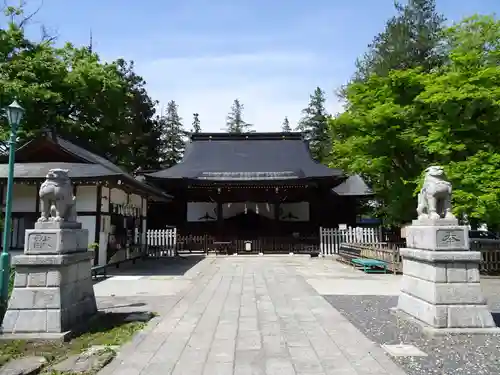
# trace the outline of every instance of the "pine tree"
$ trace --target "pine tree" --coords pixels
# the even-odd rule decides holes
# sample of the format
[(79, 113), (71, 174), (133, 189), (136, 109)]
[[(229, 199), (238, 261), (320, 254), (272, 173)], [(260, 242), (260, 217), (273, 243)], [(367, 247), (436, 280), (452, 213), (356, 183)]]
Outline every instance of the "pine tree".
[(369, 75), (374, 74), (385, 77), (390, 70), (422, 67), (425, 71), (429, 71), (443, 63), (444, 59), (442, 51), (439, 47), (441, 43), (445, 18), (436, 11), (436, 0), (408, 0), (406, 5), (395, 3), (397, 15), (388, 20), (384, 31), (378, 34), (370, 45), (367, 53), (360, 59), (356, 63), (357, 70), (355, 74), (355, 80), (365, 80)]
[(289, 122), (288, 117), (285, 117), (282, 124), (282, 132), (291, 132), (292, 130)]
[(325, 108), (325, 93), (321, 88), (317, 87), (312, 95), (310, 95), (310, 101), (308, 107), (302, 110), (303, 115), (296, 129), (302, 132), (305, 139), (309, 142), (311, 153), (314, 159), (319, 162), (325, 162), (330, 154), (331, 148), (331, 141), (328, 124), (329, 116)]
[(243, 113), (244, 105), (240, 103), (239, 99), (235, 99), (226, 120), (226, 127), (224, 130), (229, 133), (242, 133), (251, 131), (252, 125), (247, 123), (243, 120)]
[(170, 167), (178, 163), (182, 158), (185, 146), (185, 138), (184, 140), (185, 132), (178, 111), (178, 105), (173, 101), (168, 102), (165, 115), (161, 116), (159, 120), (161, 128), (162, 154), (161, 163), (164, 168)]
[(194, 113), (193, 115), (192, 130), (191, 132), (194, 133), (200, 133), (201, 131), (201, 127), (199, 118), (199, 114), (198, 113)]

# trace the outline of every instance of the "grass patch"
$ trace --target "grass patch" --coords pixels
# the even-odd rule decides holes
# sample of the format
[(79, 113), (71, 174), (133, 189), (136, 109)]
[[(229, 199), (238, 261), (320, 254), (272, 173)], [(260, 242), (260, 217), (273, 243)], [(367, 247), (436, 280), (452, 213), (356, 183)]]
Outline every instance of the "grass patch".
[(60, 361), (72, 354), (77, 354), (94, 345), (115, 346), (120, 346), (129, 341), (136, 332), (144, 328), (147, 322), (132, 321), (134, 322), (125, 321), (130, 313), (102, 313), (91, 319), (84, 332), (76, 332), (68, 342), (42, 341), (29, 341), (21, 340), (0, 342), (0, 366), (10, 360), (27, 356), (40, 356), (45, 357), (49, 365)]

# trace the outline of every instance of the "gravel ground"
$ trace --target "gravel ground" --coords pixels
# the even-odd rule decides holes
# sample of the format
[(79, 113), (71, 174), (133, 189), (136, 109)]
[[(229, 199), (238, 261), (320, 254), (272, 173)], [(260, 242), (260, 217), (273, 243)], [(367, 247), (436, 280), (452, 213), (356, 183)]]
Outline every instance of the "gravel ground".
[[(463, 335), (428, 337), (421, 335), (418, 327), (413, 324), (398, 318), (389, 312), (389, 308), (397, 306), (397, 297), (389, 296), (358, 296), (337, 295), (333, 296), (325, 296), (326, 300), (346, 317), (353, 324), (370, 339), (379, 344), (412, 344), (427, 354), (427, 357), (393, 357), (394, 361), (400, 365), (409, 375), (429, 375), (433, 374), (446, 375), (500, 375), (500, 335)], [(500, 312), (498, 298), (490, 299), (490, 309)]]

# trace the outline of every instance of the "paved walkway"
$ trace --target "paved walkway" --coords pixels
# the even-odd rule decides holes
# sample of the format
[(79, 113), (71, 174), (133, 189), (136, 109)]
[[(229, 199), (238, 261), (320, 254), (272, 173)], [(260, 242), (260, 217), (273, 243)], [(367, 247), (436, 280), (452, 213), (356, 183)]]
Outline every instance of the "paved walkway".
[(98, 374), (103, 375), (258, 375), (262, 374), (307, 375), (404, 375), (403, 371), (393, 363), (380, 347), (367, 339), (320, 295), (303, 277), (313, 273), (307, 270), (332, 260), (313, 259), (302, 257), (221, 257), (206, 259), (196, 266), (199, 272), (189, 285), (178, 292), (174, 303), (149, 325), (145, 332), (141, 333), (119, 353), (118, 358)]

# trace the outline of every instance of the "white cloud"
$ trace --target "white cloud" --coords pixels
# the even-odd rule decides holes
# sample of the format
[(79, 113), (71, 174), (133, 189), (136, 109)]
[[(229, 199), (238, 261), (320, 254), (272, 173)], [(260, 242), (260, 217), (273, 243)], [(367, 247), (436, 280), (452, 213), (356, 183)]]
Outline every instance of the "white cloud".
[[(179, 111), (186, 128), (190, 128), (193, 113), (199, 113), (203, 131), (218, 132), (224, 127), (227, 114), (234, 99), (238, 98), (244, 105), (244, 120), (254, 125), (256, 131), (279, 131), (284, 117), (288, 116), (292, 126), (299, 120), (301, 111), (307, 104), (309, 95), (317, 85), (322, 85), (318, 78), (325, 65), (321, 57), (307, 52), (271, 52), (265, 52), (224, 55), (212, 55), (166, 58), (149, 61), (136, 60), (137, 71), (146, 79), (148, 91), (153, 98), (160, 101), (160, 107), (165, 105), (170, 100), (175, 100), (179, 106)], [(339, 104), (334, 100), (333, 95), (329, 95), (328, 110), (336, 113), (339, 109)], [(323, 87), (329, 94), (334, 88)]]

